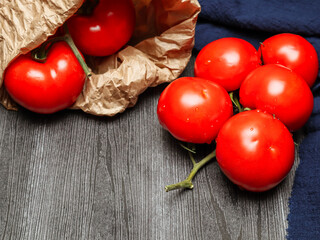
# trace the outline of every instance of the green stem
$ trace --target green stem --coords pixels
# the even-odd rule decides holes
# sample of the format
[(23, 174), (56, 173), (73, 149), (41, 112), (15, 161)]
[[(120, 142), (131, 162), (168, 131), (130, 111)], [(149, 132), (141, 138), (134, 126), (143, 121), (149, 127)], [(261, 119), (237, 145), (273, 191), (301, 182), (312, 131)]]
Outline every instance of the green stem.
[[(49, 52), (50, 48), (52, 45), (52, 43), (59, 41), (64, 41), (64, 37), (56, 37), (51, 39), (50, 39), (43, 43), (39, 48), (32, 50), (32, 52), (31, 52), (33, 60), (37, 61), (42, 63), (46, 61), (48, 52)], [(50, 43), (51, 45), (48, 47), (47, 47)]]
[(193, 156), (192, 152), (188, 152), (190, 158), (193, 164), (193, 166), (196, 165), (196, 162)]
[(89, 1), (84, 1), (84, 3), (82, 5), (78, 10), (76, 14), (78, 14), (84, 16), (90, 16), (92, 15), (95, 8), (96, 8), (100, 1), (98, 0), (87, 0)]
[[(46, 61), (47, 55), (53, 43), (60, 41), (65, 41), (69, 46), (76, 57), (79, 63), (83, 69), (87, 77), (90, 77), (92, 74), (89, 69), (83, 58), (82, 54), (80, 53), (72, 39), (70, 34), (66, 25), (64, 25), (65, 35), (60, 37), (56, 37), (49, 40), (48, 40), (44, 43), (38, 48), (32, 51), (32, 57), (35, 61), (42, 62), (42, 63)], [(46, 46), (50, 45), (49, 46), (49, 47)]]
[(197, 172), (207, 163), (211, 160), (216, 156), (215, 150), (212, 152), (200, 161), (201, 162), (196, 163), (193, 158), (193, 168), (190, 173), (188, 177), (184, 180), (178, 183), (169, 185), (166, 186), (165, 189), (166, 192), (177, 189), (185, 189), (183, 188), (192, 189), (194, 188), (192, 181)]
[(262, 43), (264, 42), (260, 42), (260, 52), (261, 56), (260, 54), (261, 65), (264, 65), (263, 55), (262, 52), (262, 48), (266, 46)]
[(193, 153), (193, 154), (197, 153), (195, 151), (195, 146), (193, 145), (192, 144), (191, 148), (186, 146), (182, 143), (180, 142), (179, 144), (181, 147), (189, 152)]
[(241, 105), (237, 97), (234, 96), (234, 92), (230, 92), (229, 95), (233, 104), (238, 108), (239, 112), (242, 112), (244, 110)]
[(82, 67), (87, 77), (90, 77), (92, 74), (89, 69), (83, 58), (82, 54), (80, 52), (77, 48), (69, 32), (68, 28), (66, 24), (64, 24), (65, 36), (64, 35), (65, 40), (72, 50), (77, 59)]

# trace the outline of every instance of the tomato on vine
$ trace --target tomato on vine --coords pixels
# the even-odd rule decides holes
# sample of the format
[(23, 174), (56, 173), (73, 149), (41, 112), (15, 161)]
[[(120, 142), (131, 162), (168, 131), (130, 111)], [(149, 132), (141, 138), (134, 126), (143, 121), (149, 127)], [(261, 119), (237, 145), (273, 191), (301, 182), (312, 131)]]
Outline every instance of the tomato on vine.
[[(222, 38), (208, 44), (199, 52), (194, 65), (195, 78), (181, 78), (170, 84), (161, 95), (158, 104), (158, 117), (161, 125), (179, 140), (194, 143), (209, 143), (215, 139), (217, 147), (208, 155), (197, 163), (193, 157), (194, 151), (185, 147), (189, 152), (193, 167), (188, 177), (183, 181), (166, 186), (166, 191), (184, 188), (189, 189), (193, 188), (192, 180), (199, 169), (215, 157), (222, 171), (230, 180), (241, 188), (256, 192), (266, 191), (278, 185), (288, 174), (294, 163), (295, 148), (291, 132), (300, 129), (307, 121), (312, 113), (313, 105), (313, 95), (310, 89), (318, 75), (318, 58), (313, 46), (302, 37), (292, 34), (279, 34), (264, 41), (257, 52), (251, 44), (241, 39), (233, 38)], [(239, 114), (233, 116), (229, 108), (222, 107), (230, 104), (230, 98), (224, 93), (220, 96), (216, 91), (207, 91), (209, 98), (204, 99), (199, 82), (207, 84), (210, 82), (228, 91), (233, 102), (239, 110)], [(219, 125), (212, 125), (221, 115), (224, 119), (223, 124)], [(214, 126), (214, 132), (208, 130)]]

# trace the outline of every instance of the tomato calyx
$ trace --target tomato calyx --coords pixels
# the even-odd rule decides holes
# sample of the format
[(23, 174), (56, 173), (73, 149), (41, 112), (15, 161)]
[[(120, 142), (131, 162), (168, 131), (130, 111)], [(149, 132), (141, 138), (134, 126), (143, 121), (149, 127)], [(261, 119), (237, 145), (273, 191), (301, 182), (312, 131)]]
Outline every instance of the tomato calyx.
[(259, 42), (260, 46), (260, 51), (261, 57), (260, 55), (261, 65), (265, 65), (263, 58), (262, 49), (262, 47), (266, 47), (265, 46), (263, 42)]
[(238, 91), (234, 91), (229, 93), (230, 98), (233, 104), (236, 108), (237, 113), (241, 113), (240, 112), (252, 110), (252, 109), (247, 107), (243, 107), (240, 103), (239, 98), (239, 93)]
[(214, 158), (215, 158), (216, 154), (215, 150), (202, 159), (201, 161), (197, 162), (195, 160), (193, 154), (195, 153), (194, 149), (189, 149), (183, 145), (181, 145), (183, 148), (187, 150), (190, 158), (193, 164), (193, 167), (188, 177), (184, 180), (178, 183), (173, 184), (165, 186), (165, 191), (168, 192), (172, 190), (181, 189), (193, 189), (194, 186), (192, 182), (193, 179), (196, 174), (200, 169)]
[(93, 12), (97, 5), (99, 4), (100, 0), (86, 0), (78, 10), (76, 13), (76, 14), (84, 16), (88, 16), (92, 15)]
[(75, 45), (67, 27), (67, 25), (63, 26), (65, 33), (65, 35), (52, 38), (43, 43), (41, 46), (31, 51), (31, 53), (32, 59), (38, 62), (42, 63), (46, 62), (47, 56), (50, 49), (52, 45), (56, 42), (60, 41), (64, 41), (68, 44), (84, 71), (86, 75), (86, 77), (90, 77), (92, 74), (90, 70), (84, 60), (82, 55)]
[[(47, 55), (52, 45), (50, 45), (48, 44), (52, 42), (53, 41), (49, 40), (48, 41), (44, 43), (38, 48), (32, 50), (31, 53), (32, 59), (36, 61), (41, 63), (45, 63), (47, 58)], [(47, 46), (49, 45), (49, 47)]]
[(237, 108), (238, 112), (243, 112), (244, 110), (244, 109), (240, 103), (239, 100), (238, 94), (237, 94), (234, 92), (230, 92), (229, 95), (232, 102), (235, 106)]

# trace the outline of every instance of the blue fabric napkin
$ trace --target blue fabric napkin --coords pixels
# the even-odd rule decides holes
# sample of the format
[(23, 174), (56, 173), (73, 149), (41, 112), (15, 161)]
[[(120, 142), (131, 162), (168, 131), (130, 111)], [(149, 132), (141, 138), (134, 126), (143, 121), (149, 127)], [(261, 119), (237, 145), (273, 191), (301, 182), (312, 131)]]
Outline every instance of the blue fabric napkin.
[[(258, 48), (260, 43), (269, 37), (278, 33), (288, 32), (298, 34), (306, 38), (315, 48), (320, 58), (320, 1), (288, 0), (289, 1), (273, 0), (247, 0), (243, 1), (231, 0), (199, 0), (202, 9), (198, 21), (196, 28), (195, 43), (195, 50), (199, 51), (207, 44), (214, 40), (225, 37), (238, 37), (246, 40)], [(305, 127), (305, 137), (300, 145), (299, 151), (300, 163), (296, 171), (294, 184), (289, 204), (290, 210), (288, 220), (287, 239), (291, 240), (296, 239), (302, 240), (305, 239), (320, 239), (320, 84), (318, 75), (317, 81), (313, 88), (314, 98), (314, 110), (312, 115)]]

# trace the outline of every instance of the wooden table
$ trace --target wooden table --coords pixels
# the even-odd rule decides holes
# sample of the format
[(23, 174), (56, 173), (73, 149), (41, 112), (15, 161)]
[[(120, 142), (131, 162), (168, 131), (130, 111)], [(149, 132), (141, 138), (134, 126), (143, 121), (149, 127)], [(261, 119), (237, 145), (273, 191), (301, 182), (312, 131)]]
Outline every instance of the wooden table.
[[(0, 233), (1, 239), (53, 239), (133, 239), (195, 240), (206, 239), (285, 239), (287, 225), (288, 203), (293, 183), (294, 171), (298, 163), (297, 158), (294, 168), (284, 182), (269, 192), (257, 194), (241, 191), (224, 176), (214, 160), (196, 175), (193, 190), (165, 192), (164, 186), (184, 179), (193, 167), (188, 155), (170, 135), (159, 126), (156, 114), (157, 99), (166, 85), (162, 85), (155, 88), (151, 88), (141, 95), (136, 106), (112, 118), (91, 116), (82, 112), (69, 110), (48, 116), (37, 115), (24, 110), (16, 112), (6, 110), (0, 107)], [(193, 60), (182, 75), (191, 77), (193, 70)], [(210, 146), (205, 146), (199, 149), (204, 153), (211, 152)]]

